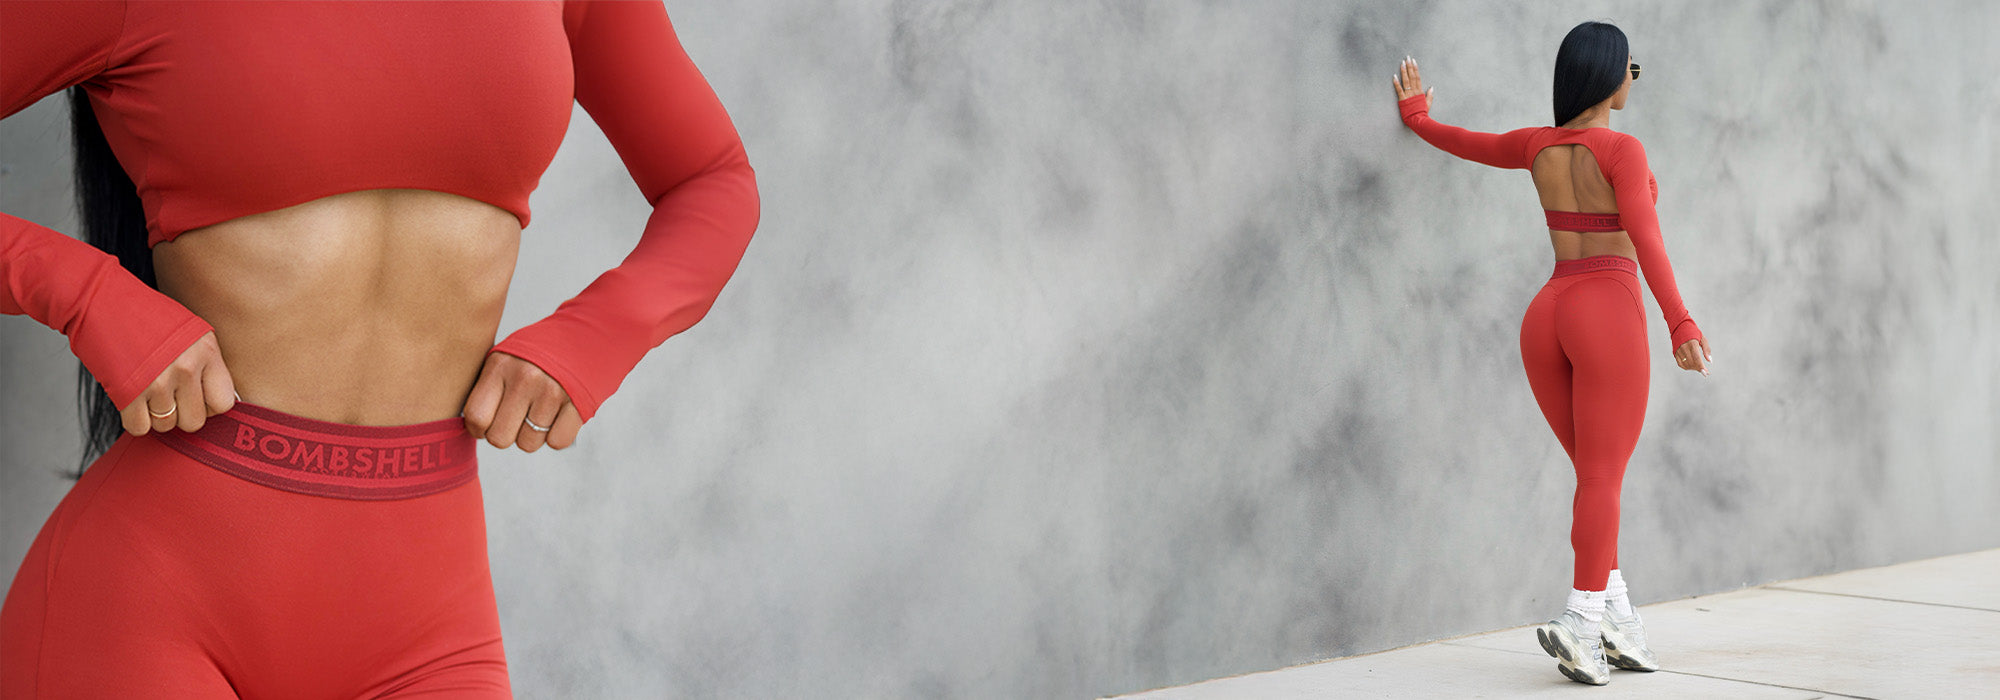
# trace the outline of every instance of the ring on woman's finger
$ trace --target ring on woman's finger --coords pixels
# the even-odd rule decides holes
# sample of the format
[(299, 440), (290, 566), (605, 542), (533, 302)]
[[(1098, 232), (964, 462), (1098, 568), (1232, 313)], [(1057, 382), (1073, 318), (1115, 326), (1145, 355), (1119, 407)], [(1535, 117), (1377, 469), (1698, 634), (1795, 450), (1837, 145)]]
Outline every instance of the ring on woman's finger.
[(148, 415), (155, 419), (162, 419), (167, 418), (173, 415), (177, 409), (177, 405), (175, 406), (170, 406), (169, 410), (163, 413), (155, 413), (151, 411), (150, 406), (147, 407), (147, 411)]
[(529, 418), (524, 417), (524, 423), (533, 431), (545, 433), (550, 431), (551, 427), (543, 427), (537, 424)]

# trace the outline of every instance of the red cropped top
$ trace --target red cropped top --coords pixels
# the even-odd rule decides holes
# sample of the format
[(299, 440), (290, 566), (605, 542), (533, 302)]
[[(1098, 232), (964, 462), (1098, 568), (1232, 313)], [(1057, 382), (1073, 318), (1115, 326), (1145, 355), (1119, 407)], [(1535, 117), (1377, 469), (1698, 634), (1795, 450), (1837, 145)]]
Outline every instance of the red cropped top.
[[(647, 351), (701, 319), (735, 269), (759, 220), (757, 189), (740, 138), (715, 95), (682, 49), (660, 1), (345, 2), (261, 0), (237, 2), (0, 0), (0, 119), (72, 85), (83, 85), (115, 156), (137, 186), (152, 246), (192, 229), (345, 192), (381, 188), (418, 188), (457, 194), (501, 207), (529, 225), (529, 196), (563, 140), (575, 104), (581, 104), (614, 147), (653, 212), (630, 255), (548, 316), (515, 332), (492, 348), (534, 362), (562, 385), (583, 418), (590, 418)], [(119, 406), (129, 405), (170, 362), (211, 327), (183, 307), (135, 279), (106, 253), (33, 223), (0, 213), (0, 312), (29, 315), (68, 336), (73, 350)]]
[(1563, 231), (1592, 232), (1615, 232), (1625, 230), (1617, 213), (1570, 212), (1544, 209), (1548, 229)]
[(1619, 213), (1564, 212), (1544, 210), (1550, 229), (1578, 231), (1627, 231), (1636, 251), (1639, 265), (1668, 326), (1673, 349), (1702, 334), (1680, 299), (1662, 239), (1655, 209), (1658, 192), (1657, 183), (1648, 166), (1644, 148), (1635, 137), (1605, 128), (1573, 129), (1554, 127), (1527, 127), (1498, 134), (1478, 132), (1440, 123), (1428, 117), (1428, 98), (1420, 94), (1399, 101), (1398, 106), (1404, 123), (1425, 141), (1455, 156), (1500, 168), (1528, 169), (1539, 152), (1554, 145), (1577, 144), (1589, 148), (1614, 191)]

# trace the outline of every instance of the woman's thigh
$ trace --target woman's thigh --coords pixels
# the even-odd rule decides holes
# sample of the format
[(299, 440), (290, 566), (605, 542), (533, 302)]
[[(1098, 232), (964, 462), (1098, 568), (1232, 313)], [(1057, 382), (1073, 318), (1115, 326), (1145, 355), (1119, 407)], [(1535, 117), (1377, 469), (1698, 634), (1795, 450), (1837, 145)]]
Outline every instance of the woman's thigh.
[(1557, 333), (1556, 318), (1556, 300), (1562, 288), (1558, 282), (1544, 286), (1530, 304), (1523, 318), (1520, 337), (1520, 350), (1525, 372), (1537, 404), (1558, 441), (1573, 461), (1575, 455), (1572, 399), (1571, 364), (1565, 355)]
[(1646, 326), (1636, 290), (1637, 282), (1625, 273), (1611, 273), (1574, 282), (1557, 300), (1556, 332), (1572, 367), (1572, 403), (1576, 433), (1575, 459), (1581, 464), (1622, 467), (1634, 449), (1643, 423), (1649, 385), (1649, 366), (1646, 351)]

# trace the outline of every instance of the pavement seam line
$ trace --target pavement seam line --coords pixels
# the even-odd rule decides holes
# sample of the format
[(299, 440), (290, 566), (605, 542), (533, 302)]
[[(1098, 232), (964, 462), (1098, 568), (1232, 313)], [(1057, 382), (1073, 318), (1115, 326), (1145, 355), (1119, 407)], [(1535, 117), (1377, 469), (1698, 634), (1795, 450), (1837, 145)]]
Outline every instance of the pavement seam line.
[[(1822, 689), (1792, 686), (1775, 683), (1720, 676), (1663, 668), (1652, 673), (1663, 673), (1689, 676), (1794, 690), (1812, 693), (1821, 693), (1831, 697), (1850, 698), (1856, 700), (1877, 700), (1868, 696), (1850, 695)], [(1450, 642), (1442, 642), (1442, 644), (1469, 649), (1476, 649), (1533, 656), (1544, 656), (1546, 655), (1523, 650), (1502, 649)]]
[(1772, 585), (1767, 585), (1762, 588), (1773, 590), (1845, 597), (1891, 602), (1968, 610), (2000, 613), (2000, 610), (1995, 609), (1951, 604), (1909, 600), (1866, 595), (1794, 588)]
[(1679, 671), (1662, 668), (1654, 673), (1667, 673), (1737, 682), (1815, 693), (1822, 693), (1832, 697), (1849, 698), (1855, 700), (1879, 700), (1872, 697), (1846, 694), (1822, 689), (1801, 687), (1767, 682), (1748, 680), (1683, 671)]

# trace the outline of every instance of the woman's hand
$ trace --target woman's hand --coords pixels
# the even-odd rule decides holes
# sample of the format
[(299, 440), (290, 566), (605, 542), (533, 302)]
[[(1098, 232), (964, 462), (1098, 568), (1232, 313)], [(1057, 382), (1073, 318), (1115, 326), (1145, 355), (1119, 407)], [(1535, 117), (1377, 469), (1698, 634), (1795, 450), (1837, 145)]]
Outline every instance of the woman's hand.
[(1406, 56), (1392, 82), (1398, 101), (1420, 94), (1425, 94), (1425, 105), (1427, 110), (1431, 106), (1432, 98), (1423, 87), (1419, 69), (1415, 60)]
[(176, 427), (188, 432), (200, 430), (207, 417), (230, 410), (235, 403), (233, 382), (223, 362), (218, 342), (213, 331), (206, 333), (182, 353), (144, 390), (139, 398), (120, 410), (122, 427), (131, 435), (140, 436), (150, 431), (163, 433)]
[[(531, 362), (497, 350), (488, 354), (479, 377), (468, 395), (463, 414), (467, 430), (476, 438), (484, 439), (494, 446), (505, 449), (517, 444), (526, 452), (534, 452), (544, 444), (561, 450), (573, 444), (583, 421), (564, 390), (556, 380)], [(528, 421), (548, 430), (535, 430)]]
[(1710, 375), (1706, 365), (1712, 362), (1712, 355), (1705, 337), (1692, 338), (1674, 351), (1678, 367), (1683, 369), (1700, 372), (1704, 376)]

